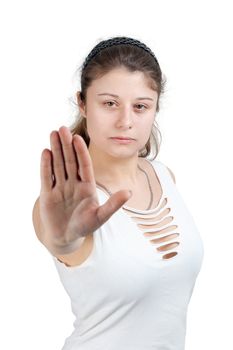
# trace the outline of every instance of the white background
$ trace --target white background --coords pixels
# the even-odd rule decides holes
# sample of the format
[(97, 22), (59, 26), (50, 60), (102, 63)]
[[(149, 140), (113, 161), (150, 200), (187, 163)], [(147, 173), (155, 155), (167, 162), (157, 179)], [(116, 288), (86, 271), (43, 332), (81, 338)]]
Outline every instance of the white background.
[(74, 317), (71, 311), (69, 298), (62, 286), (53, 262), (47, 250), (36, 238), (32, 223), (32, 209), (40, 189), (40, 160), (42, 149), (50, 148), (49, 133), (63, 125), (69, 126), (73, 120), (73, 108), (69, 100), (79, 87), (79, 82), (74, 79), (74, 74), (89, 52), (99, 41), (118, 35), (131, 36), (144, 42), (153, 50), (168, 81), (157, 120), (159, 124), (163, 139), (158, 159), (171, 168), (175, 175), (178, 187), (199, 228), (205, 247), (204, 261), (189, 305), (187, 323), (186, 350), (233, 349), (232, 332), (232, 250), (232, 168), (232, 122), (233, 112), (232, 93), (233, 63), (232, 35), (233, 27), (231, 1), (92, 1), (8, 1), (0, 2), (0, 37), (1, 52), (0, 57), (1, 177), (0, 304), (0, 349), (60, 350), (67, 336), (72, 332)]

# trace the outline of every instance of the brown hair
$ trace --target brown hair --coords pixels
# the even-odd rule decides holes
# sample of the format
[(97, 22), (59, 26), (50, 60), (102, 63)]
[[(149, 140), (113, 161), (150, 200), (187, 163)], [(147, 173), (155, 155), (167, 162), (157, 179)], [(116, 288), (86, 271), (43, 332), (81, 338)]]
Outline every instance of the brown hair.
[[(115, 68), (124, 67), (130, 72), (139, 71), (143, 72), (147, 78), (151, 88), (158, 93), (158, 96), (156, 108), (156, 112), (159, 112), (160, 108), (160, 97), (163, 92), (164, 94), (164, 87), (166, 83), (166, 79), (161, 70), (157, 60), (152, 57), (152, 55), (142, 48), (135, 45), (120, 44), (102, 48), (88, 63), (84, 68), (84, 64), (79, 69), (81, 72), (81, 91), (79, 95), (81, 100), (85, 103), (87, 91), (93, 80), (100, 78)], [(146, 158), (151, 152), (153, 144), (155, 148), (155, 154), (153, 160), (157, 157), (160, 147), (162, 137), (160, 131), (157, 126), (157, 122), (154, 120), (150, 137), (143, 149), (139, 151), (139, 157)], [(89, 146), (90, 138), (87, 131), (86, 119), (78, 112), (75, 117), (75, 122), (69, 127), (72, 135), (77, 134), (81, 135), (87, 146)]]

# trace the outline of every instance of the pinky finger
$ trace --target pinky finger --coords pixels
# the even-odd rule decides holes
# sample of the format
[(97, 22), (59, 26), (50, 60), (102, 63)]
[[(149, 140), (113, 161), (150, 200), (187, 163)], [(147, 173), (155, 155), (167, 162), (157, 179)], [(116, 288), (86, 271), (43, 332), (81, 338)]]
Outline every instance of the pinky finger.
[(45, 148), (42, 152), (41, 157), (40, 171), (41, 185), (41, 192), (48, 192), (52, 189), (53, 183), (53, 178), (51, 162), (51, 154), (50, 150), (46, 149)]

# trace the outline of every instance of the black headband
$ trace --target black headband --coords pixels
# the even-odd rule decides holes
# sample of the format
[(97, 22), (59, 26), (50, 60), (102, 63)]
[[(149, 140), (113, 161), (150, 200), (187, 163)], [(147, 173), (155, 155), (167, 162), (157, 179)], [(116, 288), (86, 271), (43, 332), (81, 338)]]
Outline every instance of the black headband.
[(86, 58), (83, 64), (82, 69), (86, 69), (85, 68), (91, 59), (99, 53), (102, 49), (115, 45), (127, 44), (132, 45), (138, 46), (140, 48), (148, 52), (155, 60), (158, 65), (158, 62), (154, 54), (149, 47), (148, 47), (143, 43), (138, 40), (132, 38), (126, 37), (115, 37), (100, 42), (93, 48)]

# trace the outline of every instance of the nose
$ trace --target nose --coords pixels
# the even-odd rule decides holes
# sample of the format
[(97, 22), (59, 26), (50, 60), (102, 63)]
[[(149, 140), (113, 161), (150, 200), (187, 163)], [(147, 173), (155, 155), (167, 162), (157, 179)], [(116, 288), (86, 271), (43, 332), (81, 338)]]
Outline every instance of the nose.
[(132, 111), (131, 111), (130, 107), (126, 107), (128, 106), (124, 107), (119, 112), (119, 116), (117, 120), (117, 127), (122, 128), (124, 128), (129, 129), (127, 128), (132, 127), (133, 121)]

